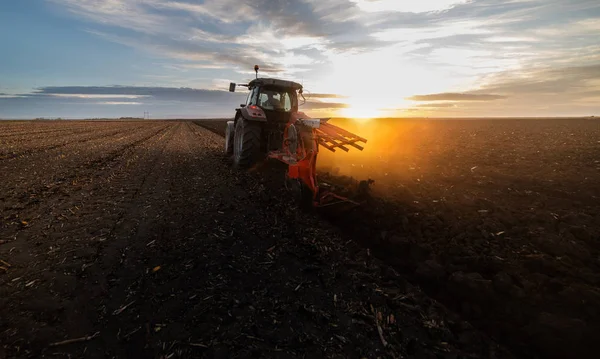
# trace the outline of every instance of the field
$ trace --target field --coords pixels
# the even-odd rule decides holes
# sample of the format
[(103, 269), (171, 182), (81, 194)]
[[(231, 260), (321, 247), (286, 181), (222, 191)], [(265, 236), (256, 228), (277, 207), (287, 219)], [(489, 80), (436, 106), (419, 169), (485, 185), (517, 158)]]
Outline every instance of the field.
[(591, 357), (599, 353), (594, 340), (600, 328), (600, 123), (593, 120), (382, 120), (367, 122), (337, 120), (341, 125), (369, 139), (365, 152), (322, 154), (322, 176), (375, 179), (372, 198), (351, 212), (324, 211), (311, 213), (296, 211), (279, 179), (264, 173), (232, 171), (223, 153), (222, 121), (9, 121), (0, 124), (0, 357), (290, 357), (401, 357), (430, 358)]

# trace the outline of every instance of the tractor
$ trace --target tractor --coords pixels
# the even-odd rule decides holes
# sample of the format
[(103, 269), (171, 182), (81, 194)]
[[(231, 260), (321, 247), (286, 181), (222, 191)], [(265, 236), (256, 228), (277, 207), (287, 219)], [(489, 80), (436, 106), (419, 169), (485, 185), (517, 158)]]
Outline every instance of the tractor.
[[(295, 82), (271, 78), (258, 78), (259, 67), (255, 65), (256, 78), (247, 84), (230, 83), (229, 92), (235, 92), (237, 86), (248, 87), (249, 93), (245, 103), (235, 110), (234, 120), (227, 122), (225, 134), (225, 150), (228, 156), (233, 156), (233, 165), (238, 168), (249, 169), (265, 159), (275, 159), (287, 165), (286, 184), (295, 191), (302, 203), (320, 207), (340, 202), (354, 202), (331, 191), (329, 186), (317, 181), (316, 164), (320, 146), (334, 153), (338, 149), (348, 152), (350, 146), (362, 151), (363, 147), (359, 143), (366, 143), (367, 140), (329, 123), (329, 118), (314, 119), (297, 109), (306, 102), (303, 93), (303, 86)], [(304, 102), (299, 103), (299, 95)]]

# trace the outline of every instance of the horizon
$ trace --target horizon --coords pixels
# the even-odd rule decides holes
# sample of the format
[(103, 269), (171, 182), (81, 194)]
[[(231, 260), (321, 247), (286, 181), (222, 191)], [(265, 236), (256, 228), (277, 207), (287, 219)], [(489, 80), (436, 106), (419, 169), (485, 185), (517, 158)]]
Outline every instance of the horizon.
[(230, 117), (248, 92), (227, 93), (228, 82), (246, 82), (254, 77), (253, 65), (261, 66), (260, 76), (282, 78), (303, 83), (309, 100), (302, 110), (315, 117), (356, 118), (588, 118), (600, 113), (600, 45), (596, 37), (600, 30), (600, 2), (588, 0), (436, 0), (411, 4), (388, 0), (335, 0), (325, 3), (314, 0), (290, 1), (180, 0), (167, 2), (156, 0), (35, 0), (0, 3), (0, 40), (7, 55), (0, 59), (0, 119), (62, 118), (67, 119), (138, 117), (148, 111), (153, 119), (197, 119)]
[[(497, 116), (468, 116), (452, 117), (414, 116), (358, 118), (333, 116), (325, 117), (320, 117), (332, 120), (338, 120), (364, 122), (376, 120), (575, 120), (579, 119), (594, 120), (600, 120), (600, 116), (591, 115), (587, 116), (513, 116), (509, 117)], [(77, 118), (61, 117), (14, 118), (0, 118), (0, 121), (120, 121), (134, 120), (151, 121), (223, 121), (233, 119), (233, 117), (212, 117), (208, 118), (194, 117), (186, 117), (178, 118), (174, 117), (152, 118), (125, 116), (119, 117), (81, 117)]]

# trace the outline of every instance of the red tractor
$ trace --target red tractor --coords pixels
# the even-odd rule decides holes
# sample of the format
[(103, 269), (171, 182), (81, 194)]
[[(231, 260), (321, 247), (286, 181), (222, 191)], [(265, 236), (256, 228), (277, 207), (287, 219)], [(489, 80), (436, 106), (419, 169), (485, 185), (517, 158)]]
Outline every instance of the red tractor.
[[(288, 165), (287, 176), (288, 183), (298, 190), (302, 199), (317, 207), (328, 205), (341, 201), (346, 202), (351, 201), (330, 191), (327, 186), (319, 185), (316, 172), (316, 161), (320, 146), (334, 152), (338, 149), (348, 152), (350, 146), (362, 151), (363, 147), (357, 144), (368, 140), (328, 123), (328, 119), (313, 119), (298, 110), (299, 105), (298, 96), (302, 97), (304, 104), (303, 86), (295, 82), (269, 78), (258, 78), (258, 66), (255, 65), (256, 79), (247, 84), (237, 84), (250, 90), (246, 102), (236, 109), (234, 120), (227, 122), (225, 148), (227, 154), (233, 156), (233, 165), (239, 168), (249, 168), (266, 158), (276, 159)], [(234, 93), (237, 85), (231, 82), (229, 90)]]

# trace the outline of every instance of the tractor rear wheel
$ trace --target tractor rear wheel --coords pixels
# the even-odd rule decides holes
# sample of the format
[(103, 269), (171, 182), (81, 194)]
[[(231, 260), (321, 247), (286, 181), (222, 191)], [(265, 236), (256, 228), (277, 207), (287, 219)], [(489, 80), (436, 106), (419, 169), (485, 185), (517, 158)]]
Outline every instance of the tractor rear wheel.
[(234, 136), (235, 130), (234, 125), (234, 121), (228, 121), (226, 126), (225, 137), (225, 151), (228, 156), (232, 155), (234, 151)]
[(234, 135), (233, 148), (234, 165), (239, 168), (248, 168), (255, 164), (261, 158), (261, 148), (262, 128), (260, 123), (246, 120), (242, 118), (239, 118), (235, 126), (235, 131)]

